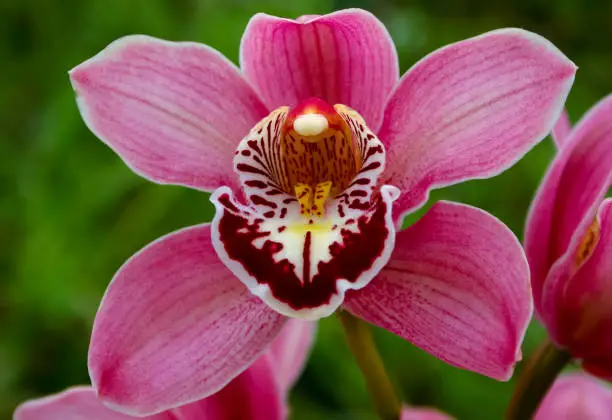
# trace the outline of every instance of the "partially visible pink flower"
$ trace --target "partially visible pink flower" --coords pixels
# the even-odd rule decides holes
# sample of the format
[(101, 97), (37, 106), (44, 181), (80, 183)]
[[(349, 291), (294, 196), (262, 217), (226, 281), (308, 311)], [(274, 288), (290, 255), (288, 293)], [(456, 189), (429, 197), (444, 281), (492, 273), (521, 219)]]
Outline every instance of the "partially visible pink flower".
[(174, 43), (143, 36), (123, 37), (70, 73), (85, 123), (136, 172), (156, 182), (182, 185), (213, 192), (216, 213), (212, 224), (190, 227), (160, 239), (133, 256), (118, 272), (107, 291), (95, 321), (89, 357), (90, 375), (100, 397), (130, 413), (149, 414), (210, 395), (248, 367), (291, 317), (321, 318), (340, 308), (399, 335), (453, 365), (503, 380), (510, 377), (532, 309), (528, 270), (520, 243), (500, 221), (480, 210), (457, 203), (439, 202), (415, 225), (395, 235), (404, 215), (425, 203), (430, 189), (496, 174), (509, 167), (552, 129), (574, 78), (576, 67), (545, 38), (519, 29), (498, 30), (439, 49), (417, 63), (400, 80), (395, 47), (383, 24), (368, 12), (351, 8), (320, 17), (312, 15), (293, 20), (258, 14), (251, 19), (242, 39), (239, 70), (212, 48), (194, 43)]
[(540, 187), (531, 209), (526, 226), (525, 249), (530, 263), (535, 304), (540, 317), (556, 344), (566, 349), (576, 358), (582, 360), (584, 369), (604, 378), (612, 380), (612, 199), (604, 199), (612, 182), (612, 95), (592, 107), (572, 131), (567, 116), (563, 116), (554, 131), (559, 150)]
[(612, 420), (612, 389), (606, 384), (583, 373), (572, 373), (560, 377), (553, 385), (543, 400), (533, 420)]
[[(247, 369), (222, 389), (209, 397), (193, 403), (156, 414), (144, 417), (148, 420), (277, 420), (287, 418), (288, 410), (287, 406), (288, 394), (299, 376), (306, 362), (314, 334), (314, 322), (292, 319), (273, 342), (270, 349), (262, 355)], [(28, 401), (19, 406), (15, 412), (13, 420), (133, 420), (137, 418), (116, 411), (106, 406), (98, 399), (94, 388), (82, 386), (71, 388), (61, 393), (43, 398)]]
[(403, 407), (401, 415), (400, 420), (453, 420), (453, 417), (439, 411), (437, 409), (429, 408)]

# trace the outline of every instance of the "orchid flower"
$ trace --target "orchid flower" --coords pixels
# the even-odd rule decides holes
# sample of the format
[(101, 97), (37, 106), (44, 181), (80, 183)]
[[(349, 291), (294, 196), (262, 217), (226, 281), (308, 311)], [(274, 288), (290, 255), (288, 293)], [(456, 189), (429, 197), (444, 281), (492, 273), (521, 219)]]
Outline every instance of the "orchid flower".
[(398, 335), (451, 364), (502, 380), (510, 378), (532, 310), (528, 268), (520, 245), (508, 228), (486, 212), (459, 203), (439, 202), (414, 226), (396, 233), (405, 215), (426, 203), (429, 190), (473, 178), (491, 177), (512, 165), (551, 130), (562, 109), (577, 68), (545, 38), (520, 29), (501, 29), (441, 48), (418, 62), (400, 79), (396, 49), (384, 25), (366, 10), (348, 9), (321, 16), (311, 15), (292, 20), (257, 13), (249, 22), (240, 44), (240, 70), (211, 47), (189, 42), (168, 42), (145, 36), (129, 36), (116, 41), (69, 73), (82, 115), (88, 127), (137, 173), (160, 184), (176, 184), (210, 192), (217, 211), (211, 224), (190, 227), (161, 238), (137, 253), (120, 269), (109, 286), (95, 320), (89, 356), (90, 375), (99, 397), (129, 413), (142, 415), (157, 412), (211, 395), (249, 366), (291, 317), (319, 319), (340, 308)]
[(540, 318), (547, 328), (554, 343), (582, 362), (585, 369), (606, 379), (612, 378), (612, 199), (604, 199), (612, 182), (612, 96), (609, 96), (592, 108), (572, 130), (566, 115), (561, 118), (554, 131), (554, 137), (559, 149), (539, 189), (531, 208), (526, 227), (525, 248), (530, 265), (535, 305)]
[(403, 407), (401, 414), (400, 420), (453, 420), (453, 418), (435, 409), (429, 408), (425, 408)]
[(534, 418), (536, 420), (612, 420), (612, 390), (604, 383), (583, 373), (572, 373), (560, 377), (554, 384), (542, 402)]
[[(248, 368), (217, 393), (199, 401), (146, 417), (147, 420), (268, 420), (285, 419), (288, 413), (287, 402), (289, 391), (297, 380), (305, 364), (313, 340), (314, 330), (314, 323), (297, 319), (289, 321), (267, 351), (262, 355)], [(13, 420), (132, 420), (136, 418), (113, 410), (102, 403), (97, 397), (93, 388), (84, 386), (71, 388), (59, 394), (26, 402), (16, 409)]]

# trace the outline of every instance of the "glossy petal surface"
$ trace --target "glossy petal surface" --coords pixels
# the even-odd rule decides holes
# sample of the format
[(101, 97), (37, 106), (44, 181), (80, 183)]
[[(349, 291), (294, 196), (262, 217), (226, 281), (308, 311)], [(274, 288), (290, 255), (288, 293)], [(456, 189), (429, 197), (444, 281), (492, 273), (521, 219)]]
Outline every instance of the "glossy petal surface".
[(419, 222), (397, 234), (396, 246), (389, 263), (367, 287), (348, 296), (345, 305), (347, 309), (371, 323), (391, 331), (450, 364), (505, 381), (511, 376), (515, 362), (521, 358), (520, 345), (532, 311), (532, 307), (528, 267), (520, 245), (509, 229), (498, 220), (483, 211), (458, 203), (438, 202)]
[(119, 271), (109, 286), (95, 320), (89, 355), (89, 369), (94, 386), (105, 402), (127, 413), (143, 415), (161, 411), (211, 395), (248, 367), (266, 347), (281, 329), (286, 319), (270, 309), (248, 291), (218, 259), (211, 245), (209, 225), (203, 225), (185, 229), (161, 238), (134, 255)]
[(233, 151), (240, 140), (258, 120), (267, 114), (267, 110), (235, 66), (218, 52), (206, 46), (188, 42), (176, 43), (139, 35), (124, 37), (114, 42), (97, 55), (73, 69), (70, 76), (82, 115), (89, 128), (103, 141), (121, 156), (135, 172), (155, 182), (184, 185), (205, 190), (211, 190), (234, 182), (231, 160)]
[(473, 178), (486, 178), (499, 173), (513, 164), (550, 132), (560, 113), (574, 77), (576, 67), (551, 43), (538, 35), (518, 29), (502, 29), (444, 47), (423, 58), (404, 75), (389, 101), (379, 136), (387, 148), (388, 164), (383, 180), (399, 187), (404, 193), (396, 205), (398, 218), (426, 202), (429, 189), (452, 184)]
[(556, 381), (542, 402), (533, 420), (612, 420), (612, 390), (604, 383), (585, 374), (573, 373), (562, 377)]
[(398, 80), (398, 63), (394, 44), (382, 23), (370, 13), (360, 9), (349, 9), (322, 16), (308, 16), (296, 21), (262, 14), (255, 15), (248, 24), (241, 43), (241, 67), (246, 76), (256, 87), (270, 108), (282, 106), (293, 106), (310, 97), (317, 97), (331, 104), (342, 104), (350, 106), (362, 115), (370, 128), (376, 131), (380, 125), (383, 110), (388, 96)]
[(590, 225), (597, 211), (597, 207), (607, 192), (612, 180), (612, 106), (612, 97), (607, 97), (594, 107), (585, 115), (566, 139), (546, 175), (532, 204), (527, 221), (525, 237), (525, 250), (530, 263), (535, 304), (537, 309), (541, 308), (541, 295), (544, 281), (552, 265), (564, 254), (568, 251), (570, 240), (582, 222)]
[[(97, 398), (94, 390), (90, 387), (83, 386), (71, 388), (59, 394), (54, 395), (26, 402), (18, 407), (14, 414), (13, 420), (133, 420), (135, 418), (112, 410), (106, 406)], [(171, 413), (161, 413), (156, 415), (144, 417), (143, 420), (177, 420)]]

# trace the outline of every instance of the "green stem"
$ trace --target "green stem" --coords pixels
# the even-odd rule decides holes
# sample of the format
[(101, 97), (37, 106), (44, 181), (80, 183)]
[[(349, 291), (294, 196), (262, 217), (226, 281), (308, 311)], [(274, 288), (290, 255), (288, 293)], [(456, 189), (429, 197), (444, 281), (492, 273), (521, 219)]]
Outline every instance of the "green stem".
[(570, 354), (563, 350), (559, 349), (547, 339), (526, 363), (524, 370), (520, 376), (511, 401), (506, 414), (506, 420), (525, 420), (532, 419), (540, 403), (559, 374), (572, 358)]
[(392, 383), (387, 375), (383, 364), (375, 345), (369, 325), (347, 312), (339, 309), (336, 313), (343, 327), (349, 347), (360, 369), (365, 380), (367, 389), (371, 396), (376, 409), (380, 417), (384, 420), (399, 420), (401, 413), (401, 404), (395, 393)]

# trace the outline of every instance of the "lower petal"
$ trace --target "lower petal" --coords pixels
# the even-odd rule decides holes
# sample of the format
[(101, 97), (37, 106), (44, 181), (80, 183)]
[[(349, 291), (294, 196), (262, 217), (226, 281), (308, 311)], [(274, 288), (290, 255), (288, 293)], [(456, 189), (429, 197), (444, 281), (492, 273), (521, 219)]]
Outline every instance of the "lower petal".
[(612, 411), (612, 390), (604, 383), (581, 373), (575, 373), (561, 377), (556, 381), (542, 402), (534, 418), (536, 420), (608, 420)]
[(282, 420), (286, 411), (285, 402), (285, 394), (281, 390), (274, 371), (273, 363), (267, 352), (259, 358), (251, 367), (242, 373), (221, 390), (208, 398), (178, 408), (173, 411), (179, 420), (200, 420), (204, 419), (217, 420)]
[(521, 246), (510, 230), (498, 220), (483, 211), (462, 204), (439, 202), (417, 223), (397, 235), (396, 248), (388, 264), (367, 288), (347, 295), (345, 307), (355, 314), (408, 340), (437, 357), (453, 365), (480, 373), (499, 380), (506, 380), (511, 376), (515, 362), (521, 359), (520, 346), (532, 312), (532, 306), (528, 268)]
[(109, 286), (95, 320), (89, 354), (89, 369), (93, 384), (102, 400), (117, 409), (132, 415), (145, 415), (161, 411), (200, 399), (216, 392), (249, 366), (266, 347), (281, 329), (285, 319), (252, 296), (248, 291), (217, 258), (211, 243), (209, 225), (201, 225), (175, 232), (150, 244), (130, 259), (119, 271)]
[(277, 338), (273, 341), (269, 350), (271, 359), (274, 365), (274, 369), (281, 387), (287, 392), (294, 385), (301, 373), (307, 361), (314, 339), (316, 323), (299, 319), (290, 319)]
[[(98, 399), (94, 390), (90, 387), (83, 386), (71, 388), (61, 393), (43, 398), (28, 401), (19, 406), (14, 413), (13, 420), (133, 420), (133, 417), (114, 411), (107, 407)], [(144, 417), (143, 420), (176, 420), (172, 414), (168, 413), (161, 413), (156, 415)]]
[(364, 208), (354, 208), (348, 198), (339, 198), (328, 202), (325, 215), (315, 222), (300, 216), (299, 205), (293, 197), (290, 202), (279, 204), (274, 216), (263, 215), (255, 208), (242, 205), (233, 199), (231, 190), (225, 186), (219, 189), (210, 197), (217, 209), (212, 225), (213, 244), (220, 258), (227, 266), (251, 291), (275, 310), (287, 316), (315, 319), (331, 315), (342, 302), (346, 290), (359, 289), (367, 285), (386, 263), (394, 246), (395, 231), (391, 213), (393, 202), (400, 192), (393, 186), (383, 186), (375, 199)]

